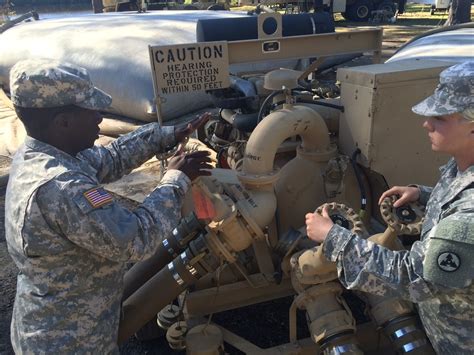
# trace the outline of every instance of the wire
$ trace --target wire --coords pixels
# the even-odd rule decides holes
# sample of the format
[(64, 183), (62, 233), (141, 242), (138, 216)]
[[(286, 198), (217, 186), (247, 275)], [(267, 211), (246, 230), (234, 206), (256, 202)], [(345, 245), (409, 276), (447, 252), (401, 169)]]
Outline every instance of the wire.
[(351, 163), (353, 167), (357, 181), (359, 186), (361, 197), (361, 205), (359, 214), (361, 218), (364, 217), (366, 210), (367, 205), (367, 201), (366, 192), (364, 184), (362, 180), (361, 172), (359, 167), (357, 164), (357, 157), (361, 152), (361, 151), (358, 147), (353, 153), (351, 159)]
[(284, 92), (282, 91), (284, 90), (277, 90), (273, 92), (266, 97), (260, 108), (257, 119), (257, 126), (263, 118), (263, 115), (265, 107), (268, 105), (269, 101), (273, 99), (276, 96)]

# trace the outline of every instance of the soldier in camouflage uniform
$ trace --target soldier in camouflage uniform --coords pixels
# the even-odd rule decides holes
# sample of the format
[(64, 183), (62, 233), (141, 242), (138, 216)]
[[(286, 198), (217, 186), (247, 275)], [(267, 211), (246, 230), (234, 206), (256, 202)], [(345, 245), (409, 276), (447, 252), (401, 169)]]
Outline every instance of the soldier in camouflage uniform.
[(310, 212), (306, 217), (308, 237), (318, 242), (323, 242), (323, 252), (329, 260), (336, 262), (340, 281), (347, 289), (355, 289), (379, 295), (394, 292), (418, 305), (421, 320), (436, 352), (440, 354), (472, 354), (474, 350), (474, 286), (473, 282), (474, 272), (474, 60), (447, 68), (440, 75), (440, 83), (434, 94), (412, 108), (419, 115), (428, 116), (423, 126), (427, 129), (433, 150), (449, 154), (453, 157), (441, 170), (441, 178), (434, 188), (423, 186), (394, 187), (384, 193), (379, 202), (387, 196), (398, 195), (395, 207), (417, 200), (426, 205), (427, 209), (420, 240), (414, 243), (410, 251), (392, 251), (360, 238), (340, 226), (333, 224), (325, 210), (322, 216)]
[(138, 261), (153, 255), (163, 237), (169, 234), (179, 221), (181, 204), (192, 179), (200, 175), (208, 175), (210, 166), (207, 151), (178, 156), (169, 163), (168, 170), (156, 188), (135, 211), (130, 211), (120, 205), (100, 184), (118, 179), (158, 153), (177, 144), (208, 119), (207, 114), (195, 119), (187, 126), (161, 127), (157, 124), (148, 124), (104, 147), (92, 146), (98, 135), (101, 116), (97, 111), (110, 105), (111, 97), (93, 86), (85, 69), (46, 60), (26, 60), (16, 64), (10, 71), (11, 98), (19, 117), (25, 125), (28, 135), (13, 160), (6, 196), (6, 237), (9, 251), (19, 270), (11, 330), (12, 345), (16, 353), (94, 353), (99, 354), (118, 353), (117, 338), (125, 263)]

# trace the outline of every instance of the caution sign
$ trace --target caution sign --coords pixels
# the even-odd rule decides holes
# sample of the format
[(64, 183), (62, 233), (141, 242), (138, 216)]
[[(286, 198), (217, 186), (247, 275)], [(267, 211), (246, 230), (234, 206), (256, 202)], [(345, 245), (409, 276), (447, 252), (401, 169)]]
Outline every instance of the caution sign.
[(230, 85), (229, 78), (229, 70), (227, 42), (223, 41), (217, 42), (209, 42), (167, 46), (149, 46), (155, 89), (158, 95), (191, 92), (191, 91), (214, 90), (228, 87)]

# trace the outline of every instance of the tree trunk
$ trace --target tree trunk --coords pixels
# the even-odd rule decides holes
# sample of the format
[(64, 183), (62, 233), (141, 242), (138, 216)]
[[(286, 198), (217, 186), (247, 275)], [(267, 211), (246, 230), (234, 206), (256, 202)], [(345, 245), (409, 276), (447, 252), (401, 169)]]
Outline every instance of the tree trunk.
[(92, 2), (92, 6), (94, 14), (95, 13), (99, 13), (103, 12), (103, 5), (102, 0), (91, 0)]
[(448, 26), (453, 25), (469, 22), (471, 21), (471, 0), (452, 0), (448, 18), (444, 25), (444, 26)]

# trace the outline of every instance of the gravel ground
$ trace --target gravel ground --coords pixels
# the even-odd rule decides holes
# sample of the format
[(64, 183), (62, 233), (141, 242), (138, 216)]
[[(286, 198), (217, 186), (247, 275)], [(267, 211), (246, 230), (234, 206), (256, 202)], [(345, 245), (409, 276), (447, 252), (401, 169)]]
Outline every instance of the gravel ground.
[[(4, 222), (5, 192), (6, 188), (5, 187), (0, 187), (0, 286), (0, 354), (11, 354), (13, 353), (9, 339), (10, 331), (10, 324), (12, 309), (16, 288), (16, 281), (17, 269), (10, 257), (7, 251), (4, 228)], [(0, 175), (2, 175), (7, 169), (10, 163), (10, 159), (0, 156)]]

